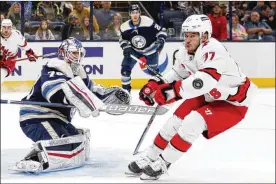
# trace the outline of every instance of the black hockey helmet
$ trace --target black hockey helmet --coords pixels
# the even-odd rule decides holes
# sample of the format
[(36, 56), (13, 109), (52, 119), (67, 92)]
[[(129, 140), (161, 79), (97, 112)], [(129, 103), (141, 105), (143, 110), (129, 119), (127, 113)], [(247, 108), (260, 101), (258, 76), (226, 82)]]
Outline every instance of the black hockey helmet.
[(138, 10), (140, 14), (141, 12), (141, 10), (138, 4), (133, 4), (129, 6), (129, 14), (133, 11), (137, 10), (137, 12)]

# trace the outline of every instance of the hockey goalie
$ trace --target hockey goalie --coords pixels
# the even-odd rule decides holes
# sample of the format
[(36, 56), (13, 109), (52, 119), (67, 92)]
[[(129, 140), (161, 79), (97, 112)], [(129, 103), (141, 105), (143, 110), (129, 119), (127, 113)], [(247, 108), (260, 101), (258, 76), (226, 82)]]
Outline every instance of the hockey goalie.
[(1, 32), (0, 53), (0, 58), (1, 78), (1, 86), (4, 81), (6, 77), (10, 75), (11, 73), (15, 68), (16, 63), (15, 59), (16, 60), (18, 56), (18, 48), (22, 49), (22, 50), (26, 51), (25, 53), (28, 58), (30, 62), (35, 62), (38, 58), (37, 56), (29, 46), (23, 35), (17, 30), (13, 30), (12, 27), (12, 23), (10, 19), (5, 19), (1, 21)]
[[(170, 165), (174, 163), (189, 150), (198, 137), (202, 134), (205, 138), (210, 139), (220, 134), (239, 123), (245, 116), (252, 100), (257, 90), (256, 85), (249, 80), (241, 71), (239, 67), (222, 44), (212, 37), (212, 26), (209, 18), (205, 15), (191, 15), (186, 19), (182, 25), (182, 32), (184, 40), (183, 46), (179, 50), (179, 63), (174, 65), (171, 71), (167, 73), (164, 77), (165, 82), (152, 79), (140, 90), (140, 97), (146, 104), (153, 105), (155, 102), (160, 105), (170, 104), (179, 100), (183, 100), (182, 104), (177, 108), (172, 117), (168, 119), (155, 138), (153, 143), (146, 152), (146, 156), (142, 156), (128, 165), (128, 174), (139, 176), (143, 180), (155, 180), (168, 171)], [(154, 98), (150, 98), (153, 94)]]
[(15, 164), (11, 169), (15, 171), (33, 173), (47, 172), (79, 167), (84, 165), (89, 156), (90, 149), (90, 133), (89, 129), (82, 129), (74, 127), (71, 123), (74, 114), (77, 110), (81, 116), (85, 118), (92, 116), (94, 117), (99, 115), (99, 110), (105, 103), (114, 104), (130, 104), (130, 96), (128, 92), (119, 87), (110, 87), (106, 88), (100, 85), (96, 85), (87, 75), (81, 62), (85, 56), (85, 50), (80, 41), (72, 37), (62, 42), (58, 50), (58, 58), (48, 59), (47, 63), (42, 69), (40, 76), (29, 93), (23, 100), (38, 102), (43, 102), (67, 104), (73, 105), (73, 108), (46, 107), (35, 105), (21, 106), (20, 111), (20, 126), (25, 135), (34, 142), (33, 147), (29, 153), (20, 161)]

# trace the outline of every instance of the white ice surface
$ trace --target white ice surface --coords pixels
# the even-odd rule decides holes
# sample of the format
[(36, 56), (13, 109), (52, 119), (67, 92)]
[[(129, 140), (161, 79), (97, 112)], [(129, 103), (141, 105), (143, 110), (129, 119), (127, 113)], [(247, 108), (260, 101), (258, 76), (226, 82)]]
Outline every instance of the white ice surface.
[[(197, 140), (189, 151), (179, 161), (172, 165), (169, 171), (169, 176), (163, 176), (157, 182), (199, 183), (214, 182), (252, 182), (256, 183), (271, 182), (275, 183), (275, 89), (260, 89), (256, 98), (245, 119), (236, 126), (224, 133), (208, 141), (202, 137)], [(77, 127), (83, 127), (90, 128), (92, 137), (91, 144), (91, 154), (90, 159), (84, 167), (71, 170), (34, 175), (19, 174), (11, 173), (8, 169), (17, 161), (23, 158), (28, 151), (32, 143), (22, 132), (19, 125), (19, 105), (6, 105), (1, 104), (1, 182), (26, 182), (31, 183), (44, 182), (42, 183), (50, 182), (61, 183), (70, 182), (93, 183), (91, 182), (104, 183), (110, 182), (123, 183), (141, 182), (138, 178), (125, 176), (124, 172), (127, 168), (128, 163), (134, 159), (132, 154), (137, 143), (150, 117), (142, 115), (133, 115), (113, 116), (102, 113), (99, 117), (84, 119), (78, 116), (74, 118), (73, 124)], [(157, 116), (148, 133), (141, 147), (142, 150), (152, 143), (153, 139), (167, 119), (171, 116), (173, 111), (178, 106), (175, 104), (168, 113), (162, 116)], [(17, 100), (21, 99), (26, 94), (20, 93), (3, 93), (0, 98)], [(143, 104), (138, 100), (138, 92), (133, 90), (133, 104)]]

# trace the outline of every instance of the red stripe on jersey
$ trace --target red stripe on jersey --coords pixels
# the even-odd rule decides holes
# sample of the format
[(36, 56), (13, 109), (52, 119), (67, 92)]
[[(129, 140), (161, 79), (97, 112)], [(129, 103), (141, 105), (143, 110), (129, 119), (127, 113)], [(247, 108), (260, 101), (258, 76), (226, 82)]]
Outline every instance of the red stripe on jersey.
[(69, 159), (77, 155), (83, 151), (84, 149), (83, 147), (82, 149), (78, 151), (75, 153), (70, 154), (66, 154), (54, 153), (48, 152), (48, 155), (60, 157), (67, 158)]
[(212, 68), (202, 68), (204, 69), (200, 69), (199, 71), (204, 72), (208, 74), (214, 78), (215, 80), (219, 81), (219, 80), (221, 76), (222, 75), (218, 73), (216, 69)]
[(180, 137), (178, 133), (172, 138), (172, 140), (170, 142), (173, 147), (182, 152), (187, 152), (188, 150), (191, 146), (191, 144), (187, 142)]
[(167, 147), (168, 143), (168, 141), (163, 138), (160, 134), (160, 132), (156, 137), (154, 141), (154, 144), (159, 148), (163, 150)]
[(250, 81), (246, 76), (246, 80), (245, 83), (239, 86), (238, 89), (237, 93), (234, 95), (229, 95), (227, 99), (229, 101), (235, 102), (236, 101), (240, 103), (241, 103), (246, 99), (246, 95), (248, 90), (250, 86)]
[(27, 45), (27, 41), (25, 40), (24, 44), (22, 46), (18, 45), (21, 47), (25, 47)]

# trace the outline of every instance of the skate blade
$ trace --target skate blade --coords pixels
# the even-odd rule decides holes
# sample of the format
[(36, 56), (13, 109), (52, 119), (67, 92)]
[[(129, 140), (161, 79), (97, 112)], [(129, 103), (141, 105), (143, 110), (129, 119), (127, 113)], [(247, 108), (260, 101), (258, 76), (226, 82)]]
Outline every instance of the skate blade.
[(150, 181), (157, 180), (161, 177), (160, 176), (156, 177), (149, 176), (143, 173), (142, 175), (141, 173), (140, 180), (146, 181)]
[(137, 177), (141, 176), (142, 173), (134, 173), (130, 171), (126, 171), (125, 174), (126, 176), (131, 177)]

